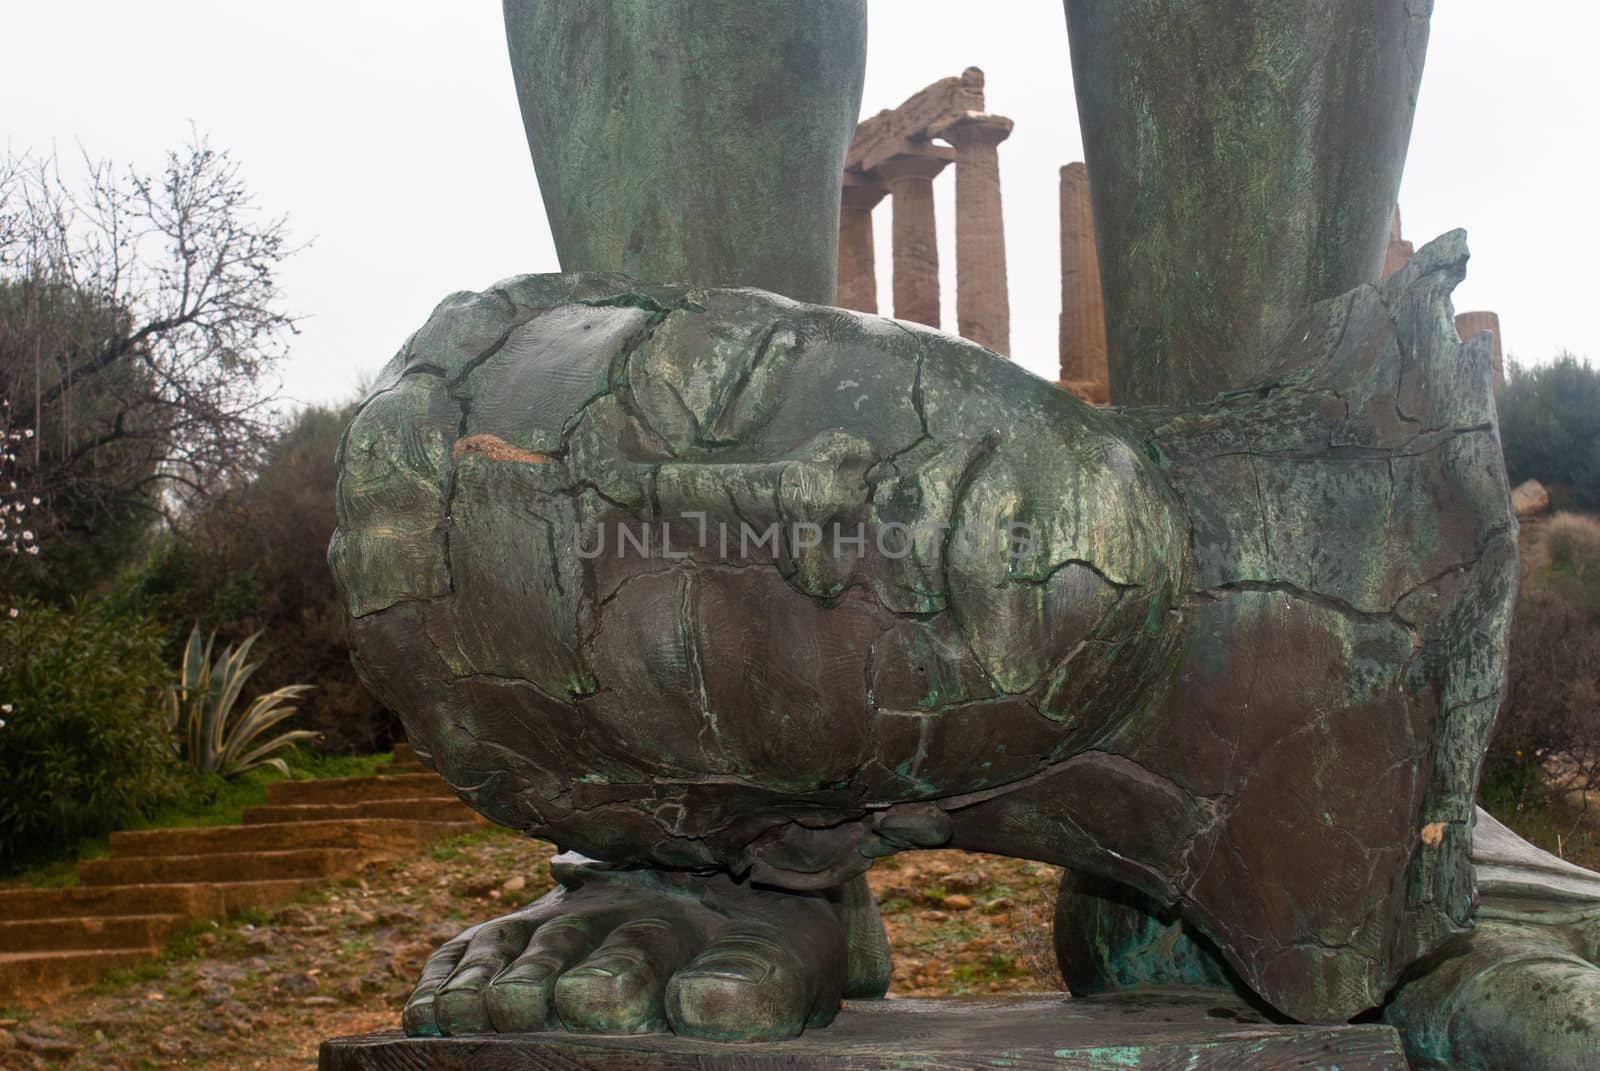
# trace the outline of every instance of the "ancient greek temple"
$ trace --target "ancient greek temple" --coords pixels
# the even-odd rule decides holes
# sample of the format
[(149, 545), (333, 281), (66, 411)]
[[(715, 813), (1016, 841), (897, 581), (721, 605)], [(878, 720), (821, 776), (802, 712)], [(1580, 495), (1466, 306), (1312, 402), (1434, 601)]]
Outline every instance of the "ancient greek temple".
[(1106, 333), (1097, 250), (1086, 165), (1076, 161), (1060, 168), (1060, 193), (1061, 309), (1059, 321), (1060, 386), (1093, 405), (1106, 405), (1109, 401), (1109, 376)]
[[(1455, 325), (1459, 337), (1465, 342), (1481, 332), (1488, 332), (1492, 337), (1494, 386), (1497, 390), (1504, 386), (1504, 374), (1500, 322), (1496, 311), (1475, 310), (1458, 313), (1455, 318)], [(1414, 250), (1413, 243), (1402, 236), (1400, 211), (1396, 205), (1391, 220), (1389, 239), (1382, 273), (1385, 278), (1404, 267), (1410, 260)]]
[(838, 305), (871, 314), (878, 312), (872, 209), (887, 196), (893, 200), (893, 315), (898, 318), (940, 327), (939, 257), (932, 182), (950, 163), (956, 164), (956, 260), (958, 333), (1000, 354), (1010, 354), (1010, 314), (997, 146), (1012, 132), (1013, 120), (985, 111), (983, 71), (971, 66), (958, 77), (943, 79), (917, 93), (895, 109), (883, 111), (860, 123), (847, 154), (840, 226)]
[[(859, 124), (846, 157), (840, 223), (837, 305), (870, 314), (879, 312), (872, 212), (887, 197), (891, 199), (893, 316), (940, 328), (940, 263), (932, 181), (954, 162), (956, 186), (957, 333), (998, 353), (1010, 356), (1010, 317), (998, 147), (1013, 131), (1013, 120), (986, 111), (983, 71), (971, 66), (958, 77), (944, 78), (913, 95), (896, 108), (882, 111)], [(1076, 161), (1060, 168), (1061, 302), (1059, 320), (1059, 386), (1096, 406), (1109, 403), (1106, 329), (1087, 168)], [(1455, 327), (1464, 341), (1485, 330), (1492, 335), (1495, 387), (1504, 385), (1499, 317), (1492, 311), (1458, 313)], [(1385, 278), (1404, 267), (1413, 255), (1413, 243), (1402, 238), (1399, 206), (1395, 206), (1381, 276)]]

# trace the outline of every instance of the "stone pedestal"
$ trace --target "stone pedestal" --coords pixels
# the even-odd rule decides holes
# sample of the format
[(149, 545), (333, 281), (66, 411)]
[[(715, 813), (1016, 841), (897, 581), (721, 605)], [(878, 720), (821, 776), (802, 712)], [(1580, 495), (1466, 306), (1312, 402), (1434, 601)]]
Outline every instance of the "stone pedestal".
[(1107, 404), (1109, 378), (1105, 321), (1087, 168), (1080, 162), (1066, 165), (1060, 171), (1060, 233), (1062, 290), (1059, 332), (1060, 362), (1060, 381), (1065, 388), (1092, 404)]
[(886, 187), (856, 179), (847, 172), (842, 194), (839, 233), (839, 254), (837, 306), (871, 314), (877, 313), (875, 245), (871, 211), (889, 192)]
[(513, 1071), (586, 1068), (643, 1071), (766, 1069), (1002, 1068), (1071, 1071), (1182, 1069), (1189, 1071), (1308, 1071), (1337, 1067), (1347, 1071), (1407, 1071), (1398, 1036), (1392, 1028), (1378, 1025), (1303, 1026), (1271, 1024), (1231, 997), (1148, 993), (1076, 1000), (1054, 995), (993, 1000), (890, 1000), (849, 1002), (831, 1027), (810, 1030), (797, 1039), (763, 1043), (721, 1043), (687, 1040), (664, 1034), (624, 1037), (562, 1033), (409, 1039), (394, 1032), (324, 1041), (320, 1052), (319, 1071)]
[(964, 116), (938, 131), (956, 149), (956, 233), (958, 333), (1002, 355), (1009, 355), (1009, 332), (1010, 322), (1005, 241), (997, 146), (1010, 135), (1014, 123), (1008, 118), (984, 114)]
[(948, 163), (947, 159), (932, 155), (901, 155), (883, 162), (876, 168), (892, 194), (893, 228), (893, 292), (895, 317), (935, 327), (940, 327), (940, 294), (937, 234), (932, 181)]

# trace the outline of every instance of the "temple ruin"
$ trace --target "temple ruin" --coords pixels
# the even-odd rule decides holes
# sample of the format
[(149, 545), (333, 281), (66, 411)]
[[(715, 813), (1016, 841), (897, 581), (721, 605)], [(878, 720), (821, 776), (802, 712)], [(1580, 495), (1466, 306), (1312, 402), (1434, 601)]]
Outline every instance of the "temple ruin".
[[(934, 327), (941, 327), (939, 254), (932, 181), (952, 162), (956, 165), (957, 333), (998, 353), (1010, 356), (1010, 314), (997, 146), (1013, 132), (1013, 120), (986, 111), (983, 71), (971, 66), (958, 77), (945, 78), (859, 124), (846, 156), (840, 220), (837, 305), (871, 314), (879, 311), (872, 211), (886, 196), (892, 200), (892, 315)], [(1088, 173), (1084, 162), (1073, 162), (1060, 169), (1061, 305), (1059, 319), (1059, 386), (1096, 406), (1110, 402), (1107, 340)], [(1464, 341), (1485, 330), (1492, 335), (1495, 387), (1504, 386), (1499, 316), (1491, 311), (1468, 311), (1456, 315), (1457, 332)], [(1386, 278), (1405, 267), (1414, 253), (1413, 243), (1403, 238), (1399, 205), (1394, 206), (1380, 278)]]
[[(1459, 312), (1454, 319), (1458, 337), (1464, 342), (1482, 332), (1489, 332), (1492, 340), (1492, 360), (1494, 386), (1497, 391), (1504, 387), (1504, 367), (1500, 325), (1497, 313), (1485, 310)], [(1407, 265), (1413, 253), (1413, 243), (1403, 238), (1400, 212), (1397, 204), (1392, 215), (1389, 238), (1382, 274), (1384, 279)]]
[(1411, 241), (1403, 239), (1399, 206), (1396, 204), (1393, 209), (1381, 278), (1387, 278), (1404, 267), (1411, 260), (1415, 247)]
[(1496, 312), (1484, 310), (1474, 310), (1456, 314), (1455, 324), (1458, 335), (1462, 341), (1467, 341), (1481, 332), (1488, 332), (1491, 336), (1494, 385), (1496, 390), (1503, 388), (1505, 382), (1504, 377), (1503, 356), (1499, 318)]
[(893, 311), (897, 318), (940, 327), (939, 259), (932, 182), (952, 161), (956, 166), (956, 258), (958, 332), (999, 354), (1010, 354), (1010, 315), (997, 147), (1012, 132), (1012, 120), (985, 111), (983, 71), (970, 66), (960, 76), (943, 79), (917, 93), (895, 109), (883, 111), (860, 123), (847, 153), (840, 225), (838, 305), (859, 311), (877, 313), (876, 263), (871, 211), (887, 195), (892, 200)]
[(1109, 401), (1107, 344), (1099, 267), (1086, 164), (1076, 161), (1060, 168), (1061, 309), (1059, 319), (1059, 385), (1091, 404), (1104, 405)]

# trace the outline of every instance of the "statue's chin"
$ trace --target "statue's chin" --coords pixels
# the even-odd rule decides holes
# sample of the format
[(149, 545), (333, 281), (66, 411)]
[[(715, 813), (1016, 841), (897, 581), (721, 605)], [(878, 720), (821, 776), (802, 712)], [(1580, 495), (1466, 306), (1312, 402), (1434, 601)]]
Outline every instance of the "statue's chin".
[[(949, 841), (953, 826), (943, 809), (935, 803), (900, 803), (850, 811), (818, 807), (797, 799), (774, 798), (770, 808), (750, 809), (750, 797), (739, 798), (737, 816), (700, 837), (663, 826), (664, 813), (649, 814), (646, 808), (608, 806), (584, 815), (579, 822), (562, 822), (534, 832), (553, 839), (564, 849), (620, 866), (718, 869), (763, 885), (798, 891), (833, 889), (867, 870), (875, 859), (906, 849), (940, 847)], [(653, 840), (647, 833), (649, 823), (655, 824)]]

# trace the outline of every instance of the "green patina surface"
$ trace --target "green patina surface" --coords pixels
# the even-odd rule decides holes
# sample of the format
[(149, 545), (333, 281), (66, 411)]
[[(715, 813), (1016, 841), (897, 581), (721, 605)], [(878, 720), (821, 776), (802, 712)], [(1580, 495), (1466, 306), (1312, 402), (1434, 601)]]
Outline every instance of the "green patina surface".
[[(720, 866), (792, 889), (836, 885), (895, 848), (946, 843), (1084, 867), (1172, 906), (1215, 943), (1244, 984), (1296, 1018), (1338, 1019), (1379, 1004), (1404, 967), (1468, 922), (1471, 786), (1498, 685), (1515, 542), (1494, 437), (1485, 355), (1446, 334), (1448, 297), (1467, 256), (1459, 234), (1422, 249), (1407, 272), (1309, 311), (1267, 384), (1191, 409), (1097, 412), (992, 354), (948, 336), (751, 291), (637, 285), (614, 276), (523, 277), (447, 301), (391, 364), (349, 431), (332, 560), (350, 603), (359, 664), (443, 773), (486, 814), (601, 858), (655, 866)], [(860, 526), (870, 546), (893, 523), (920, 529), (903, 558), (799, 540), (796, 524)], [(783, 533), (755, 555), (694, 537), (722, 526)], [(1032, 534), (1016, 558), (953, 536), (1014, 525)], [(615, 541), (619, 527), (656, 531), (650, 552)]]
[[(1095, 413), (973, 345), (728, 285), (748, 285), (818, 304), (831, 301), (842, 159), (860, 105), (865, 0), (506, 1), (507, 32), (525, 127), (565, 275), (523, 277), (446, 301), (389, 366), (341, 448), (340, 529), (331, 549), (361, 667), (445, 775), (486, 814), (606, 858), (657, 869), (714, 866), (807, 896), (842, 887), (878, 854), (944, 843), (1066, 863), (1146, 898), (1130, 906), (1064, 905), (1057, 939), (1078, 937), (1105, 988), (1156, 981), (1209, 991), (1241, 985), (1293, 1017), (1334, 1021), (1377, 1006), (1412, 967), (1392, 1013), (1420, 1065), (1556, 1067), (1600, 1032), (1591, 948), (1552, 953), (1571, 934), (1508, 917), (1470, 937), (1472, 793), (1501, 685), (1516, 559), (1484, 352), (1455, 342), (1447, 298), (1467, 259), (1460, 235), (1436, 242), (1396, 278), (1373, 287), (1408, 138), (1432, 5), (1422, 0), (1293, 5), (1254, 0), (1066, 4), (1105, 285), (1113, 399), (1147, 408)], [(781, 535), (761, 562), (657, 548), (632, 560), (576, 553), (609, 524), (689, 542), (685, 521), (706, 523), (1000, 526), (1026, 520), (1038, 539), (1014, 562), (920, 532), (904, 557), (855, 559)], [(713, 1038), (794, 1032), (823, 996), (882, 974), (836, 957), (761, 1015), (699, 1019), (729, 994), (634, 1011)], [(1116, 1042), (1055, 1054), (1076, 1067), (1167, 1066), (1176, 1050)], [(1193, 1066), (1287, 1065), (1265, 1039), (1186, 1049)], [(487, 1023), (480, 992), (462, 983), (439, 1022)], [(765, 926), (796, 906), (776, 895), (720, 911)], [(788, 935), (805, 948), (834, 947), (838, 924), (812, 920)], [(1512, 962), (1499, 1003), (1475, 980)], [(1340, 1066), (1398, 1067), (1383, 1045)], [(616, 1010), (598, 999), (576, 1009), (604, 1026)], [(598, 909), (573, 877), (571, 915)], [(1441, 1014), (1467, 1033), (1429, 1033)]]
[(1101, 258), (1113, 402), (1120, 404), (1192, 404), (1257, 381), (1266, 373), (1286, 330), (1310, 305), (1377, 279), (1405, 158), (1427, 42), (1431, 1), (1367, 0), (1311, 5), (1262, 0), (1123, 0), (1101, 3), (1067, 1), (1072, 65)]
[(753, 285), (807, 302), (831, 303), (834, 298), (839, 191), (846, 149), (859, 115), (866, 40), (867, 0), (697, 0), (690, 4), (651, 0), (505, 0), (506, 25), (518, 95), (544, 203), (564, 271), (620, 271), (640, 279), (706, 285)]

